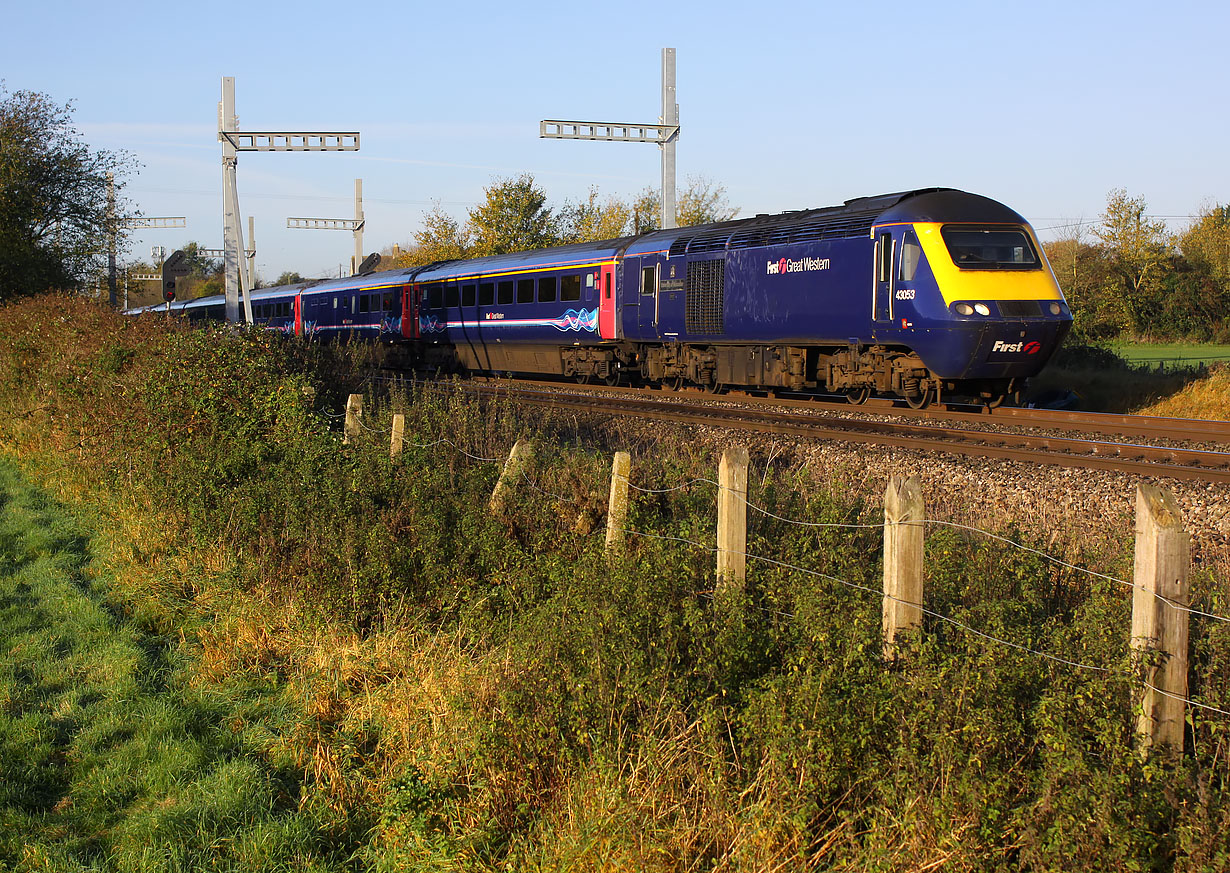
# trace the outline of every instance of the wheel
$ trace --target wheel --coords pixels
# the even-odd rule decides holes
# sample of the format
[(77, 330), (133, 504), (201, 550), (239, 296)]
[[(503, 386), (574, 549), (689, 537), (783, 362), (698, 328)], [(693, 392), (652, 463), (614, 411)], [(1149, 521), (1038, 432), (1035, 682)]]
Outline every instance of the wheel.
[(855, 405), (861, 405), (867, 402), (870, 397), (872, 392), (870, 386), (864, 386), (848, 390), (845, 395), (848, 403)]
[(986, 400), (985, 403), (987, 409), (995, 409), (1003, 405), (1007, 398), (1006, 394), (1001, 393), (1001, 394), (994, 395)]
[(574, 374), (574, 379), (577, 384), (585, 385), (590, 383), (592, 376), (591, 372), (578, 372)]
[(621, 374), (617, 369), (605, 377), (603, 379), (604, 384), (609, 387), (614, 387), (618, 386), (621, 380)]
[(920, 410), (925, 408), (930, 404), (932, 397), (932, 390), (928, 388), (918, 390), (918, 393), (912, 395), (908, 394), (903, 396), (910, 408)]
[(706, 393), (718, 395), (724, 391), (724, 387), (720, 382), (714, 381), (706, 384), (704, 387)]

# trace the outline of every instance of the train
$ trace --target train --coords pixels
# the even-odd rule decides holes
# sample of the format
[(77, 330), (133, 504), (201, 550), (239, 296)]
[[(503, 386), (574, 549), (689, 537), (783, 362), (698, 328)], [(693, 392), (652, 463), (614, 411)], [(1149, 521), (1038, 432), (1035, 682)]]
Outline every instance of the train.
[[(938, 401), (965, 400), (992, 406), (1020, 397), (1028, 380), (1056, 353), (1073, 319), (1034, 230), (1020, 214), (988, 197), (948, 188), (930, 188), (849, 200), (836, 206), (648, 232), (624, 238), (475, 258), (259, 290), (251, 295), (256, 325), (310, 339), (365, 338), (397, 345), (408, 365), (436, 370), (548, 376), (587, 382), (838, 394), (857, 404), (876, 394), (898, 397), (916, 409)], [(223, 317), (221, 296), (171, 304), (172, 310), (194, 320)]]

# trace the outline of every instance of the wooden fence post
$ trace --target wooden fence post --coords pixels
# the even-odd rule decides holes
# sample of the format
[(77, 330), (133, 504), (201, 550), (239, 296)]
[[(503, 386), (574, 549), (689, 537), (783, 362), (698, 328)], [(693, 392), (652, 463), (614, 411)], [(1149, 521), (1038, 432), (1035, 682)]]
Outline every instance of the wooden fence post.
[(394, 414), (392, 421), (392, 432), (390, 448), (390, 458), (395, 459), (399, 456), (403, 449), (404, 441), (405, 419), (404, 414)]
[(608, 510), (605, 548), (608, 558), (622, 549), (625, 540), (624, 531), (628, 507), (629, 478), (630, 468), (630, 453), (620, 451), (614, 455)]
[(494, 514), (502, 513), (512, 487), (522, 478), (533, 457), (534, 449), (532, 441), (524, 439), (519, 439), (512, 449), (509, 457), (504, 466), (489, 503), (489, 509)]
[(735, 585), (741, 586), (746, 578), (746, 545), (747, 539), (746, 520), (749, 454), (745, 445), (725, 449), (722, 455), (719, 468), (717, 559), (718, 591), (728, 590)]
[(1137, 723), (1137, 732), (1141, 754), (1147, 756), (1152, 749), (1168, 746), (1175, 757), (1183, 752), (1189, 633), (1189, 600), (1190, 535), (1182, 528), (1181, 514), (1171, 493), (1155, 486), (1142, 484), (1137, 489), (1135, 560), (1131, 644), (1139, 664), (1143, 667), (1145, 688)]
[(883, 583), (884, 589), (882, 612), (885, 659), (891, 659), (896, 655), (894, 643), (899, 632), (922, 625), (924, 536), (925, 506), (918, 477), (901, 478), (892, 475), (886, 488), (884, 508), (884, 534)]
[(350, 394), (347, 400), (343, 444), (349, 444), (356, 441), (359, 437), (361, 424), (363, 405), (363, 394)]

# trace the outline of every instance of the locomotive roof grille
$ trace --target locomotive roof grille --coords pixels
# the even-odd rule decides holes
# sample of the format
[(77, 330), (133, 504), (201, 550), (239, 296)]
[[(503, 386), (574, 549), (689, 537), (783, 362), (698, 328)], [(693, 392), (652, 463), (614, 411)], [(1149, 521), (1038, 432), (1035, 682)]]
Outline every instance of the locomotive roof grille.
[(673, 257), (684, 254), (687, 251), (688, 245), (694, 237), (690, 236), (683, 236), (675, 240), (670, 247), (668, 257)]
[(809, 221), (800, 222), (796, 216), (788, 221), (777, 221), (747, 228), (731, 234), (729, 227), (717, 233), (676, 239), (670, 247), (670, 256), (747, 248), (786, 244), (826, 239), (867, 236), (877, 215), (879, 211), (840, 215), (825, 219), (816, 215)]
[(724, 231), (717, 234), (712, 234), (695, 238), (687, 248), (688, 254), (725, 250), (727, 246), (727, 241), (730, 235), (728, 231)]

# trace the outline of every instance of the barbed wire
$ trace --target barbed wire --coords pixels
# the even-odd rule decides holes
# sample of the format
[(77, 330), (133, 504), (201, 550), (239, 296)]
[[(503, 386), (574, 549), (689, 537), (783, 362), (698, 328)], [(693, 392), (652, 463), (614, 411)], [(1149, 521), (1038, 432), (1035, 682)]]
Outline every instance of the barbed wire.
[[(1225, 710), (1165, 691), (1121, 668), (1104, 667), (1073, 660), (1046, 652), (990, 634), (921, 604), (899, 598), (875, 588), (828, 574), (747, 552), (741, 552), (742, 557), (839, 584), (852, 589), (916, 608), (923, 614), (958, 628), (972, 635), (992, 643), (1009, 647), (1059, 664), (1102, 674), (1122, 676), (1164, 696), (1207, 711), (1230, 717), (1230, 711)], [(652, 534), (627, 528), (620, 528), (623, 533), (646, 538), (677, 542), (695, 547), (715, 555), (720, 550), (713, 546), (684, 538)], [(793, 613), (755, 606), (761, 612), (791, 619), (798, 617)], [(713, 595), (701, 592), (702, 596), (712, 599)]]
[[(926, 518), (918, 521), (924, 524), (946, 527), (978, 534), (1042, 558), (1058, 566), (1135, 590), (1145, 591), (1174, 610), (1230, 625), (1230, 618), (1183, 604), (1133, 582), (1071, 563), (1048, 553), (984, 529), (946, 520)], [(778, 515), (753, 503), (743, 493), (743, 503), (753, 511), (786, 524), (817, 529), (871, 530), (884, 528), (887, 522), (857, 524), (853, 523), (814, 522), (797, 520)], [(684, 490), (698, 484), (708, 484), (720, 490), (729, 490), (718, 481), (702, 477), (696, 477), (676, 486), (662, 489), (650, 489), (628, 482), (629, 489), (646, 494), (664, 494)], [(442, 442), (451, 445), (460, 453), (473, 460), (491, 463), (503, 463), (506, 458), (482, 458), (471, 454), (445, 437), (429, 445), (437, 445)], [(563, 501), (569, 498), (541, 490), (523, 471), (523, 477), (526, 484), (545, 495)], [(386, 434), (392, 431), (367, 427), (360, 419), (360, 426), (372, 433)]]

